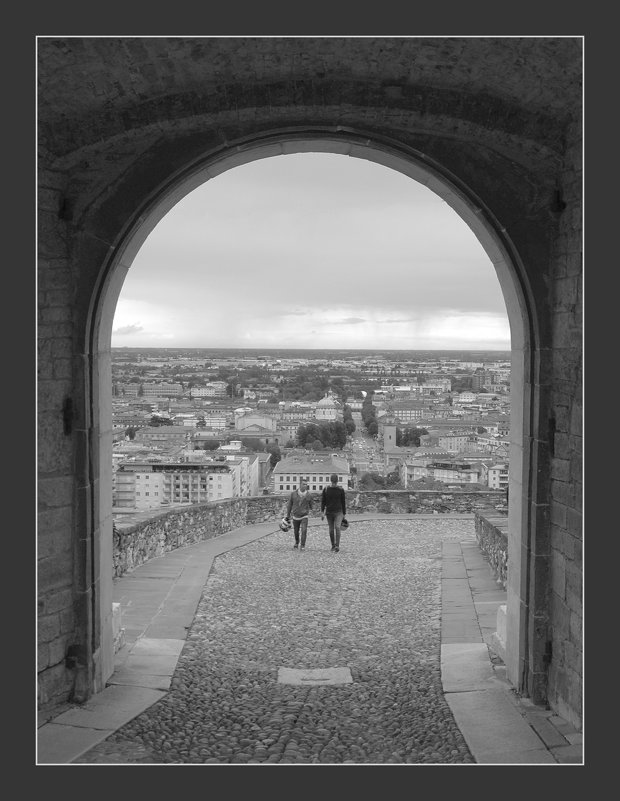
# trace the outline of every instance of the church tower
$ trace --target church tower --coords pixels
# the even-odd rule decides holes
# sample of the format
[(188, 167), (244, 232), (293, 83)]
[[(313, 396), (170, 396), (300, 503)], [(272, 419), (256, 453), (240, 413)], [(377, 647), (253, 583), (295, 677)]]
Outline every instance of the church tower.
[(384, 452), (394, 451), (397, 448), (396, 441), (397, 419), (389, 407), (381, 421), (383, 432), (383, 446)]

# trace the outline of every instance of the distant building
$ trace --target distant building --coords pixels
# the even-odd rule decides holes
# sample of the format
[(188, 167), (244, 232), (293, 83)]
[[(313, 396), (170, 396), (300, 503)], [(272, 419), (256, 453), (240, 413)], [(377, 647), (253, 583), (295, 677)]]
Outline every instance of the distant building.
[(309, 455), (295, 455), (281, 459), (274, 468), (272, 474), (272, 482), (273, 492), (277, 494), (286, 493), (291, 491), (299, 486), (299, 482), (302, 478), (306, 480), (312, 492), (319, 492), (325, 487), (330, 485), (330, 475), (335, 472), (338, 476), (338, 484), (345, 489), (349, 489), (350, 473), (350, 467), (348, 461), (343, 458), (320, 453)]
[(315, 416), (317, 423), (326, 422), (331, 422), (342, 419), (342, 411), (340, 405), (327, 393), (322, 399), (318, 401), (316, 405)]
[(182, 445), (191, 440), (191, 430), (182, 425), (178, 426), (173, 425), (171, 426), (149, 426), (142, 428), (136, 432), (134, 440), (137, 443), (148, 444), (152, 446), (156, 445), (167, 446)]
[(221, 455), (199, 461), (185, 461), (152, 463), (148, 461), (121, 463), (114, 476), (113, 495), (113, 505), (119, 508), (132, 508), (140, 510), (159, 508), (167, 505), (200, 503), (251, 494), (251, 488), (258, 493), (258, 462), (253, 477), (250, 468), (250, 458)]
[(418, 421), (428, 412), (428, 404), (422, 401), (416, 400), (395, 400), (391, 405), (391, 410), (393, 414), (401, 424), (405, 424)]
[(507, 490), (509, 479), (509, 467), (508, 463), (498, 463), (488, 467), (487, 470), (487, 482), (490, 489), (496, 489)]
[(479, 483), (482, 470), (481, 465), (472, 465), (468, 463), (432, 462), (425, 465), (413, 463), (408, 463), (405, 467), (405, 487), (412, 481), (427, 477), (444, 483), (467, 484)]

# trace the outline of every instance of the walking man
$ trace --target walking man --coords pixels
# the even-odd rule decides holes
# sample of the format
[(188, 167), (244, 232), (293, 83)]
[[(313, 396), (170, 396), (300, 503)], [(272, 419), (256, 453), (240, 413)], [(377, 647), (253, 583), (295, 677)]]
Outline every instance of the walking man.
[(332, 551), (337, 553), (339, 550), (341, 530), (341, 523), (346, 514), (346, 498), (344, 489), (338, 485), (338, 475), (335, 473), (330, 476), (331, 485), (323, 489), (321, 499), (321, 509), (322, 519), (327, 516)]
[(300, 479), (299, 488), (292, 491), (287, 504), (286, 519), (290, 520), (292, 515), (293, 528), (295, 540), (294, 549), (305, 550), (309, 513), (312, 510), (313, 498), (308, 489), (308, 485), (304, 479)]

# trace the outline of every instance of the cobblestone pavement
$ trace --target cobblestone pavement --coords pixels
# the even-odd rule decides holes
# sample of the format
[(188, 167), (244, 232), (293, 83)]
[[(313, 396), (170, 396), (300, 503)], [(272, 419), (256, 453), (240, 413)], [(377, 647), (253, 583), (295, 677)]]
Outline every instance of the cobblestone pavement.
[[(166, 696), (79, 758), (74, 763), (199, 763), (418, 764), (471, 763), (475, 762), (443, 696), (440, 670), (441, 542), (474, 538), (473, 520), (427, 519), (359, 521), (343, 532), (340, 553), (331, 553), (327, 526), (310, 527), (306, 551), (293, 550), (293, 533), (277, 532), (216, 558)], [(315, 685), (286, 684), (278, 681), (279, 668), (310, 669), (349, 668), (351, 683)]]

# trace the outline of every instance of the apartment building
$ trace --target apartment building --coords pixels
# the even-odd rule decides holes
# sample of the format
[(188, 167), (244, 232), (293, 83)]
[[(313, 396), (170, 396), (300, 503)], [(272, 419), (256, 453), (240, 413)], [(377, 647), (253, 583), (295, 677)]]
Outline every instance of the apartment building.
[(473, 439), (474, 435), (470, 434), (452, 434), (448, 435), (441, 435), (437, 437), (437, 445), (452, 453), (458, 453), (468, 448)]
[(175, 382), (156, 382), (152, 383), (142, 383), (142, 392), (144, 397), (153, 397), (155, 396), (164, 398), (168, 396), (179, 396), (183, 395), (183, 388), (182, 384)]
[(294, 455), (281, 459), (274, 468), (272, 474), (272, 486), (274, 494), (284, 494), (298, 488), (300, 479), (305, 479), (311, 492), (319, 492), (325, 487), (330, 485), (330, 475), (335, 472), (338, 476), (338, 484), (347, 490), (350, 485), (350, 466), (346, 459), (335, 456), (319, 454), (311, 455)]
[(509, 479), (509, 463), (498, 463), (487, 467), (486, 470), (486, 482), (490, 489), (496, 489), (507, 490)]
[(480, 483), (483, 470), (482, 464), (474, 464), (456, 461), (433, 461), (423, 458), (403, 460), (400, 465), (399, 473), (402, 484), (405, 488), (411, 483), (422, 478), (429, 478), (446, 483), (463, 484), (469, 484)]
[(189, 504), (213, 501), (250, 494), (249, 458), (243, 459), (236, 456), (218, 456), (198, 462), (162, 462), (155, 464), (148, 461), (122, 462), (115, 471), (113, 486), (113, 506), (142, 510), (159, 508), (173, 504)]
[(210, 382), (204, 386), (200, 387), (192, 387), (190, 391), (190, 397), (226, 397), (227, 386), (226, 382), (216, 381), (214, 382)]
[(421, 419), (424, 415), (428, 413), (428, 404), (421, 401), (411, 400), (394, 400), (390, 405), (393, 414), (398, 420), (400, 424), (405, 425), (410, 423), (414, 423)]
[(172, 446), (181, 446), (190, 440), (191, 436), (191, 430), (182, 425), (178, 426), (173, 425), (169, 426), (148, 426), (140, 429), (135, 435), (135, 442), (155, 446), (169, 447)]

